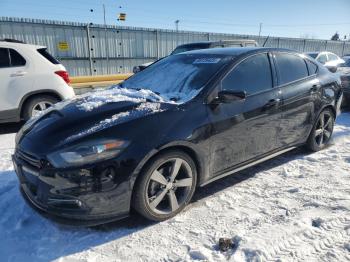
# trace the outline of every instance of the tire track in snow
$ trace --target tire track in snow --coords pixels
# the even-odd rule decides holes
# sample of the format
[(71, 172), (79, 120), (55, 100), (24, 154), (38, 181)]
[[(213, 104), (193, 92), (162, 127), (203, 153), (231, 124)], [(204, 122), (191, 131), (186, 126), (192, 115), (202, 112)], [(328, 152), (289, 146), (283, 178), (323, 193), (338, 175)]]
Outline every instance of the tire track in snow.
[[(314, 259), (326, 255), (330, 255), (335, 248), (344, 249), (343, 256), (341, 259), (350, 259), (350, 253), (345, 249), (345, 245), (350, 242), (350, 220), (341, 216), (331, 221), (323, 223), (318, 227), (312, 228), (306, 230), (300, 231), (295, 235), (282, 238), (271, 245), (268, 245), (273, 249), (263, 248), (261, 254), (263, 260), (270, 261), (275, 261), (281, 259), (288, 259), (292, 258), (299, 261)], [(335, 256), (340, 254), (332, 254)]]

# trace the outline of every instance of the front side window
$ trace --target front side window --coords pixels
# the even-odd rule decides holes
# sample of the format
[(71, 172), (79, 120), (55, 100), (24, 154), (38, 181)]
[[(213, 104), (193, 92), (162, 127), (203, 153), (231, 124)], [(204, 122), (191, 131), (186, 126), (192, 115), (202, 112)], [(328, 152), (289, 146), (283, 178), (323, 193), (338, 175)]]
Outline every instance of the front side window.
[(9, 49), (11, 62), (11, 66), (13, 67), (24, 66), (26, 63), (25, 59), (15, 50), (13, 49)]
[(271, 89), (273, 85), (272, 80), (271, 68), (268, 56), (265, 53), (252, 56), (246, 59), (233, 69), (225, 78), (222, 82), (222, 90), (245, 91), (249, 95), (260, 92), (266, 90)]
[(6, 48), (0, 48), (0, 68), (5, 68), (10, 67), (10, 62), (8, 49)]
[(134, 75), (119, 85), (122, 88), (134, 89), (138, 90), (143, 89), (148, 89), (159, 95), (165, 99), (181, 103), (188, 101), (198, 94), (210, 79), (221, 70), (221, 68), (230, 62), (233, 56), (220, 55), (198, 54), (179, 54), (174, 56), (169, 56), (151, 65), (144, 70)]
[(308, 70), (304, 59), (299, 56), (294, 54), (284, 53), (276, 53), (275, 58), (279, 74), (279, 84), (282, 85), (298, 80), (299, 80), (308, 76)]

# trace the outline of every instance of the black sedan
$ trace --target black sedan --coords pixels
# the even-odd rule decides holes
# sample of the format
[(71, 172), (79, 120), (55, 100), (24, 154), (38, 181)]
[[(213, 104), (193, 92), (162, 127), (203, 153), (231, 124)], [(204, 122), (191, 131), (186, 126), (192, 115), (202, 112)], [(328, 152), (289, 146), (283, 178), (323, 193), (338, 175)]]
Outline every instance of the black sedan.
[(13, 160), (24, 198), (34, 207), (53, 217), (58, 217), (81, 223), (97, 224), (127, 216), (132, 208), (150, 220), (160, 221), (167, 219), (177, 214), (190, 202), (196, 188), (305, 144), (310, 150), (319, 151), (330, 142), (335, 119), (339, 111), (342, 94), (339, 75), (331, 73), (323, 66), (311, 58), (290, 50), (263, 48), (223, 48), (193, 51), (171, 56), (161, 60), (125, 81), (120, 85), (98, 93), (93, 93), (59, 104), (37, 118), (28, 122), (17, 135), (15, 152)]

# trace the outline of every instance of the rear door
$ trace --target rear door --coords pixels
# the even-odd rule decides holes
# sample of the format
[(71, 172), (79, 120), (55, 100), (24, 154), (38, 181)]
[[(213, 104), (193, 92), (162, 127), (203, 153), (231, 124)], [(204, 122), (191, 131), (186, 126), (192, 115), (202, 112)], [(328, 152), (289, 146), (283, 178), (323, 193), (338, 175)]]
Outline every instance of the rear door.
[(1, 66), (0, 71), (0, 77), (1, 81), (0, 86), (0, 111), (15, 110), (19, 107), (19, 103), (22, 98), (24, 94), (28, 93), (31, 89), (34, 81), (31, 76), (31, 70), (29, 64), (26, 60), (19, 52), (13, 48), (0, 48), (1, 50), (0, 58), (2, 62), (0, 62)]
[[(12, 108), (12, 107), (9, 103), (7, 96), (8, 88), (11, 77), (10, 76), (13, 71), (13, 70), (10, 65), (10, 57), (8, 48), (0, 48), (0, 80), (1, 78), (0, 85), (0, 112), (8, 110)], [(0, 113), (0, 119), (9, 118), (11, 118), (6, 116)]]
[[(312, 120), (315, 100), (320, 88), (320, 84), (316, 76), (317, 66), (309, 60), (304, 58), (298, 54), (294, 53), (278, 52), (274, 52), (274, 58), (278, 74), (278, 81), (282, 96), (282, 115), (281, 130), (278, 134), (278, 147), (284, 147), (293, 144), (303, 142), (307, 139), (310, 130), (312, 126)], [(307, 63), (310, 63), (309, 68)]]
[(246, 99), (229, 103), (223, 103), (209, 109), (209, 114), (213, 127), (214, 133), (212, 137), (212, 172), (214, 176), (223, 172), (228, 171), (234, 167), (244, 162), (258, 157), (275, 149), (276, 147), (276, 139), (281, 118), (281, 112), (279, 108), (280, 95), (278, 89), (274, 88), (274, 79), (271, 67), (271, 61), (267, 53), (259, 53), (251, 56), (243, 60), (228, 73), (221, 83), (221, 90), (245, 91), (247, 95)]

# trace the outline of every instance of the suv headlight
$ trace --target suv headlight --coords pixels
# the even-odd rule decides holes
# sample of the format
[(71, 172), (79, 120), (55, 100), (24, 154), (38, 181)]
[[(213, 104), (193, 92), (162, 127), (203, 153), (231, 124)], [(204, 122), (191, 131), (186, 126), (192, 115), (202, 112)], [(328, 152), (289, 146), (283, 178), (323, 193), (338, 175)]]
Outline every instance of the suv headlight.
[(126, 148), (129, 143), (127, 141), (119, 140), (105, 140), (103, 141), (97, 141), (79, 144), (75, 146), (67, 148), (63, 150), (50, 154), (47, 156), (50, 162), (54, 167), (58, 168), (62, 168), (83, 165), (96, 162), (100, 160), (105, 160), (113, 158), (117, 156), (122, 150)]

